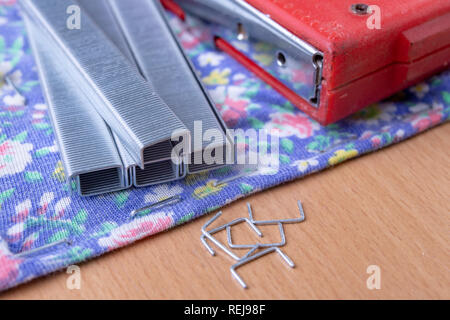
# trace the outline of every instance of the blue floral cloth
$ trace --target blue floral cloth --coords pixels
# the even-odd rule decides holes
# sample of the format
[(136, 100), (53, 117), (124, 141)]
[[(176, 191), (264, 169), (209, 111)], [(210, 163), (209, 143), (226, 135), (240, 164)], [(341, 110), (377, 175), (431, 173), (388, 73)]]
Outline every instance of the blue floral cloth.
[[(175, 30), (230, 128), (254, 129), (269, 129), (280, 137), (280, 170), (275, 174), (268, 168), (261, 167), (227, 183), (216, 185), (216, 181), (242, 175), (238, 169), (231, 167), (188, 177), (182, 181), (88, 198), (81, 198), (70, 190), (75, 186), (67, 184), (45, 102), (23, 24), (13, 0), (9, 0), (7, 6), (0, 6), (0, 79), (7, 73), (26, 98), (26, 102), (5, 83), (0, 88), (0, 291), (45, 274), (102, 254), (140, 239), (186, 222), (244, 196), (317, 171), (403, 140), (448, 120), (450, 112), (450, 72), (444, 72), (383, 102), (373, 105), (338, 123), (325, 127), (312, 120), (226, 55), (215, 50), (210, 40), (210, 29), (218, 27), (206, 25), (194, 19), (189, 22), (189, 28), (175, 18), (170, 18)], [(258, 43), (251, 45), (238, 43), (239, 49), (264, 64), (273, 64), (273, 56), (266, 53), (264, 45)], [(133, 219), (128, 218), (133, 210), (174, 195), (180, 195), (184, 201), (158, 210), (145, 210)], [(45, 249), (21, 257), (16, 254), (41, 247)], [(238, 143), (238, 148), (245, 149), (248, 141), (243, 140)], [(60, 243), (48, 248), (44, 246), (53, 243)], [(58, 242), (69, 238), (71, 243)]]

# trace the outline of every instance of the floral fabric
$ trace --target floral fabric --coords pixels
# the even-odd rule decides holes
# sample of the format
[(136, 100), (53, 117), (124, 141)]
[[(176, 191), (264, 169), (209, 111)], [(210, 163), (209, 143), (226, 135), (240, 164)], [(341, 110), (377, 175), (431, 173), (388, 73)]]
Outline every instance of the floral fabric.
[[(42, 95), (35, 66), (22, 21), (13, 0), (3, 1), (0, 10), (0, 79), (7, 73), (26, 97), (26, 101), (14, 92), (10, 86), (2, 83), (0, 89), (0, 291), (45, 274), (102, 254), (140, 239), (186, 222), (244, 196), (325, 168), (403, 140), (448, 120), (450, 112), (450, 71), (440, 74), (383, 102), (377, 103), (338, 123), (325, 127), (312, 120), (226, 55), (215, 50), (210, 40), (211, 28), (217, 28), (191, 18), (188, 27), (175, 18), (171, 18), (175, 30), (230, 128), (273, 129), (280, 138), (280, 170), (275, 174), (266, 168), (261, 168), (237, 179), (216, 186), (214, 182), (242, 174), (235, 168), (231, 167), (188, 177), (182, 181), (88, 198), (82, 198), (71, 192), (74, 186), (67, 185), (45, 101)], [(264, 44), (235, 44), (248, 55), (268, 65), (274, 58), (266, 53)], [(132, 220), (129, 214), (134, 210), (175, 195), (180, 195), (184, 201), (158, 210), (141, 212)], [(63, 243), (26, 256), (17, 257), (19, 253), (63, 240), (70, 239), (71, 244)], [(238, 143), (238, 148), (246, 148), (246, 139)]]

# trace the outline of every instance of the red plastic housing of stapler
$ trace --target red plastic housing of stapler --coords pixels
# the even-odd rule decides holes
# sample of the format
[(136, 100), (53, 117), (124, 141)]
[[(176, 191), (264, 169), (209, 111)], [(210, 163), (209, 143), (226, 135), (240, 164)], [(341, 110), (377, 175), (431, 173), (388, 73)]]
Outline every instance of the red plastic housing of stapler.
[(369, 29), (366, 22), (370, 15), (352, 12), (352, 5), (356, 4), (356, 0), (245, 0), (251, 5), (271, 18), (297, 36), (322, 51), (324, 55), (322, 88), (319, 108), (314, 108), (305, 101), (296, 105), (324, 125), (337, 121), (372, 103), (388, 97), (394, 93), (449, 67), (450, 57), (450, 0), (370, 0), (369, 5), (377, 5), (380, 9), (380, 29)]

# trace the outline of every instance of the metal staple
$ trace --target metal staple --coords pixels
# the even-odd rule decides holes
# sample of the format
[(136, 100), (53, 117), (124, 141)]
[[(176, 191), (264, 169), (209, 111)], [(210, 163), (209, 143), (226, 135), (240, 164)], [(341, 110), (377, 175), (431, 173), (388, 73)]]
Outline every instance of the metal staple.
[(246, 221), (254, 231), (260, 236), (262, 236), (262, 234), (258, 228), (251, 223), (249, 219), (243, 218), (236, 219), (226, 224), (211, 230), (207, 232), (206, 228), (221, 216), (223, 212), (219, 212), (202, 227), (202, 232), (201, 241), (210, 253), (211, 255), (215, 256), (215, 251), (207, 244), (206, 239), (207, 238), (234, 259), (238, 261), (241, 259), (222, 244), (211, 235), (225, 229), (228, 226), (234, 225)]
[(139, 213), (144, 211), (147, 210), (155, 208), (159, 208), (170, 205), (173, 205), (182, 201), (184, 199), (179, 195), (175, 195), (177, 196), (170, 197), (168, 198), (138, 209), (132, 211), (129, 218), (132, 219)]
[(11, 86), (14, 91), (20, 96), (24, 99), (24, 103), (25, 105), (27, 101), (25, 96), (23, 95), (19, 89), (12, 80), (9, 76), (9, 74), (5, 74), (3, 77), (3, 81), (10, 86)]
[[(154, 147), (159, 148), (158, 144), (166, 141), (170, 143), (173, 135), (189, 138), (189, 132), (180, 120), (156, 93), (148, 82), (139, 75), (127, 59), (110, 41), (88, 16), (83, 16), (83, 26), (75, 31), (66, 27), (66, 16), (61, 12), (66, 12), (67, 7), (78, 4), (72, 0), (19, 0), (21, 7), (43, 31), (47, 32), (52, 40), (64, 53), (67, 58), (67, 64), (73, 64), (81, 77), (85, 80), (78, 83), (80, 89), (88, 96), (95, 100), (95, 107), (97, 111), (119, 137), (130, 154), (140, 167), (144, 168), (145, 163), (153, 162), (147, 158), (154, 157)], [(170, 158), (171, 154), (162, 155), (164, 159)]]
[(49, 108), (50, 114), (66, 175), (69, 181), (75, 180), (79, 194), (86, 196), (121, 190), (127, 187), (127, 173), (123, 168), (122, 160), (110, 131), (108, 127), (92, 106), (90, 100), (84, 95), (79, 92), (75, 81), (70, 76), (70, 72), (61, 69), (59, 65), (61, 54), (58, 48), (51, 46), (44, 34), (38, 32), (37, 28), (30, 20), (28, 16), (24, 14), (24, 20), (29, 34), (29, 38), (38, 68), (43, 89)]
[(288, 265), (289, 267), (294, 268), (295, 266), (294, 262), (285, 254), (278, 248), (276, 247), (272, 247), (264, 250), (248, 257), (238, 262), (231, 267), (230, 270), (234, 278), (240, 283), (243, 288), (247, 288), (246, 284), (236, 271), (237, 268), (254, 260), (275, 251), (279, 254)]
[(259, 248), (276, 247), (280, 247), (285, 245), (286, 243), (284, 228), (282, 223), (278, 223), (281, 240), (279, 243), (275, 243), (265, 244), (259, 243), (251, 245), (239, 245), (233, 244), (231, 232), (231, 227), (228, 225), (226, 229), (227, 233), (227, 237), (228, 245), (233, 249), (246, 249), (253, 248), (256, 246)]
[[(200, 238), (202, 243), (210, 253), (210, 254), (214, 256), (215, 252), (207, 242), (206, 239), (210, 240), (232, 258), (237, 261), (230, 269), (232, 276), (240, 283), (243, 288), (247, 288), (247, 284), (243, 280), (238, 274), (236, 269), (243, 265), (270, 253), (276, 251), (292, 269), (295, 265), (294, 262), (278, 248), (286, 245), (286, 240), (283, 223), (299, 223), (304, 221), (305, 217), (302, 205), (300, 201), (298, 201), (298, 205), (300, 213), (300, 218), (290, 219), (279, 219), (259, 221), (254, 220), (251, 208), (250, 203), (247, 203), (250, 219), (244, 218), (239, 218), (208, 231), (205, 229), (222, 215), (222, 212), (218, 212), (213, 218), (206, 222), (202, 228), (202, 234)], [(280, 243), (271, 243), (267, 244), (261, 243), (238, 245), (233, 243), (231, 232), (231, 227), (244, 221), (248, 223), (257, 234), (261, 237), (263, 236), (259, 229), (258, 230), (257, 225), (278, 225), (281, 238)], [(226, 229), (228, 246), (232, 249), (250, 249), (244, 256), (239, 257), (211, 235), (225, 229)], [(263, 251), (257, 252), (258, 249), (264, 249)]]
[[(191, 145), (191, 153), (187, 173), (195, 173), (218, 168), (226, 164), (228, 160), (234, 159), (234, 144), (232, 139), (227, 133), (227, 128), (208, 94), (197, 75), (191, 63), (185, 54), (169, 25), (159, 1), (139, 0), (113, 0), (109, 3), (128, 43), (139, 69), (147, 80), (151, 82), (157, 92), (167, 103), (176, 115), (186, 126), (192, 134), (196, 131), (214, 130), (222, 136), (215, 137), (214, 144), (207, 142), (197, 145), (192, 138)], [(219, 163), (207, 163), (203, 157), (204, 153), (211, 153), (221, 158)], [(113, 37), (113, 41), (118, 42), (122, 41), (117, 37)], [(201, 124), (201, 129), (195, 127), (196, 122)]]

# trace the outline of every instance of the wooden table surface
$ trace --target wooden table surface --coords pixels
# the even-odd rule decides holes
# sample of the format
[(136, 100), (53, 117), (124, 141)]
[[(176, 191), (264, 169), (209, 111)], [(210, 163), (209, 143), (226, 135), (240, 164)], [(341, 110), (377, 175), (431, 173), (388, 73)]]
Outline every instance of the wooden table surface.
[[(402, 143), (313, 175), (255, 195), (233, 203), (223, 210), (224, 214), (216, 224), (247, 215), (246, 201), (251, 201), (256, 219), (295, 217), (298, 213), (296, 203), (298, 199), (303, 200), (306, 217), (305, 223), (285, 225), (287, 244), (282, 250), (297, 264), (294, 269), (288, 268), (274, 252), (239, 269), (240, 274), (250, 287), (246, 291), (231, 277), (229, 269), (233, 261), (219, 251), (216, 257), (211, 257), (199, 241), (201, 226), (213, 216), (210, 215), (80, 265), (82, 280), (80, 290), (69, 290), (66, 286), (68, 273), (60, 272), (10, 290), (1, 295), (0, 299), (80, 299), (99, 298), (194, 299), (401, 299), (450, 298), (449, 248), (450, 238), (450, 125), (448, 123)], [(369, 276), (366, 272), (369, 265), (378, 265), (381, 271), (381, 290), (368, 290), (366, 283)], [(239, 243), (251, 243), (257, 240), (246, 224), (233, 228), (234, 240)], [(279, 241), (277, 226), (265, 226), (263, 242)], [(218, 238), (225, 240), (223, 232)]]

